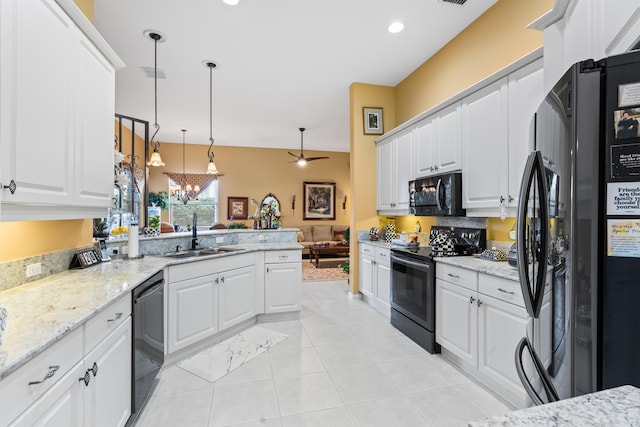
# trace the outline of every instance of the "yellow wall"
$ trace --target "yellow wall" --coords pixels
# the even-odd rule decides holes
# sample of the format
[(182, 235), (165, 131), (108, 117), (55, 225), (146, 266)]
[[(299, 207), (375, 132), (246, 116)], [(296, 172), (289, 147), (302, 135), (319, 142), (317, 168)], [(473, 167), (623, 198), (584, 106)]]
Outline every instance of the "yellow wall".
[[(223, 175), (220, 179), (218, 214), (220, 222), (228, 223), (227, 204), (227, 197), (243, 197), (254, 198), (260, 202), (268, 193), (272, 193), (280, 200), (283, 227), (294, 227), (298, 225), (327, 224), (336, 224), (347, 225), (349, 221), (349, 211), (352, 204), (352, 198), (349, 187), (349, 153), (318, 151), (305, 151), (306, 157), (328, 156), (329, 159), (310, 162), (304, 168), (289, 162), (295, 159), (283, 149), (276, 149), (218, 146), (214, 146), (213, 151), (217, 168)], [(302, 219), (303, 209), (303, 182), (329, 182), (336, 183), (336, 221), (311, 221)], [(182, 144), (161, 143), (160, 153), (165, 163), (165, 167), (149, 167), (149, 192), (168, 191), (168, 176), (162, 172), (182, 172)], [(207, 145), (186, 144), (185, 173), (205, 173), (208, 165)], [(342, 198), (345, 193), (348, 199), (346, 209), (342, 210)], [(295, 210), (291, 209), (291, 196), (294, 192), (296, 196)], [(248, 212), (251, 216), (255, 211), (255, 205), (248, 204)], [(168, 221), (168, 212), (163, 212), (163, 221)]]
[(94, 13), (94, 1), (92, 0), (74, 0), (74, 2), (87, 18), (91, 21), (93, 21)]
[(512, 63), (543, 45), (543, 35), (541, 31), (526, 29), (527, 25), (546, 13), (553, 7), (554, 0), (525, 1), (521, 0), (500, 0), (431, 58), (412, 73), (396, 87), (396, 119), (397, 125), (448, 99)]

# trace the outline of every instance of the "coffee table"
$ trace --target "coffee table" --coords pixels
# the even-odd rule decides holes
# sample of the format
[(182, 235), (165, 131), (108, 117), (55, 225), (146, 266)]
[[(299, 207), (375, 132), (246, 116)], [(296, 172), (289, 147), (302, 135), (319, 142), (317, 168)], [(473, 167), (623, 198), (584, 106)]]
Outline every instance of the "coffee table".
[(309, 247), (310, 253), (310, 262), (315, 262), (315, 267), (318, 268), (321, 253), (322, 254), (328, 254), (338, 256), (349, 256), (349, 245), (337, 245), (335, 246), (319, 247), (311, 246)]

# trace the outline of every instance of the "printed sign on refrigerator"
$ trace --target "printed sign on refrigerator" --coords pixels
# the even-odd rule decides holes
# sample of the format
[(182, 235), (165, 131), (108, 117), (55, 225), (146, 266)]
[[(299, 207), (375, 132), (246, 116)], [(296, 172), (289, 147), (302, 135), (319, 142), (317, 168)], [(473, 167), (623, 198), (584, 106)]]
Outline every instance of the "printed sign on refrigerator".
[(640, 216), (640, 182), (628, 182), (624, 183), (607, 183), (607, 215), (629, 215)]
[(624, 219), (622, 220), (607, 220), (607, 255), (614, 257), (629, 257), (640, 258), (640, 219)]

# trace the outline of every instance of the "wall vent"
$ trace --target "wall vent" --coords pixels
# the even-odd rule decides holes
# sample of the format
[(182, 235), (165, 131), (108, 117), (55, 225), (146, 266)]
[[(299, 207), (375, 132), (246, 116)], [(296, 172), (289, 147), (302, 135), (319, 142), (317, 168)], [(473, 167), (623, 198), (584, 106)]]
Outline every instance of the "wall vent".
[[(152, 79), (155, 77), (154, 74), (154, 68), (152, 67), (141, 67), (141, 68), (147, 77)], [(160, 79), (166, 79), (166, 77), (163, 70), (161, 69), (157, 69), (157, 78)]]
[(462, 5), (468, 0), (441, 0), (444, 2), (456, 4), (461, 5)]

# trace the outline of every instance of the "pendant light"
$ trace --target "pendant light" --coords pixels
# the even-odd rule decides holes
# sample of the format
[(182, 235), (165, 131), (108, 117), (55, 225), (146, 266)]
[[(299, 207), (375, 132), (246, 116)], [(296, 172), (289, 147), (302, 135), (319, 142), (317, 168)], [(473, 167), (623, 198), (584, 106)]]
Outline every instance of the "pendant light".
[(164, 166), (165, 164), (162, 160), (159, 151), (160, 142), (154, 140), (160, 128), (160, 127), (157, 121), (157, 42), (164, 42), (165, 38), (159, 33), (152, 31), (148, 31), (144, 34), (149, 38), (154, 41), (154, 125), (155, 131), (153, 134), (150, 142), (153, 147), (153, 152), (147, 164), (155, 167)]
[(186, 205), (190, 200), (196, 199), (196, 198), (200, 191), (199, 185), (192, 186), (192, 185), (188, 183), (185, 170), (185, 161), (186, 155), (185, 150), (186, 144), (185, 139), (186, 129), (182, 129), (183, 137), (183, 172), (182, 177), (179, 183), (170, 187), (171, 195), (181, 202)]
[(209, 68), (210, 80), (210, 136), (209, 140), (210, 144), (208, 151), (209, 165), (208, 163), (207, 174), (214, 174), (218, 176), (219, 172), (214, 162), (214, 154), (212, 151), (214, 140), (212, 134), (212, 122), (213, 118), (212, 107), (212, 72), (217, 66), (214, 62), (210, 61), (205, 61), (204, 65)]

